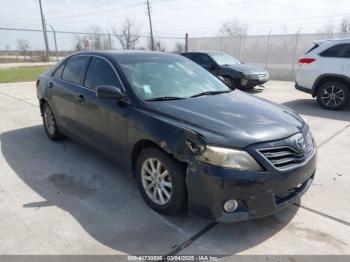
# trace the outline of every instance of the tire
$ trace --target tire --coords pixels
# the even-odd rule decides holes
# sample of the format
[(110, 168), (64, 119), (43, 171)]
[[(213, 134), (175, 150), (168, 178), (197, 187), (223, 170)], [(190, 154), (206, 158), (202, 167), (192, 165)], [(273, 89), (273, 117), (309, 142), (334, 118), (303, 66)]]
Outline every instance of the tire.
[(58, 129), (54, 115), (52, 110), (50, 106), (46, 103), (43, 105), (42, 116), (43, 120), (43, 124), (45, 132), (49, 138), (50, 139), (56, 141), (61, 139), (63, 137), (62, 136)]
[(349, 89), (347, 86), (340, 82), (336, 81), (329, 81), (322, 84), (317, 91), (317, 100), (320, 106), (323, 108), (330, 110), (339, 110), (345, 107), (349, 101)]
[[(152, 209), (159, 213), (167, 215), (174, 214), (181, 210), (185, 203), (186, 198), (185, 173), (183, 168), (177, 161), (166, 154), (166, 153), (159, 149), (154, 147), (150, 147), (143, 150), (139, 155), (137, 159), (135, 171), (139, 189), (144, 200)], [(162, 177), (158, 174), (164, 175), (166, 170), (168, 171), (168, 175)], [(157, 168), (157, 163), (161, 164), (158, 172)], [(154, 167), (152, 170), (151, 162), (153, 163)], [(153, 171), (153, 175), (151, 175), (149, 171)], [(149, 190), (145, 189), (148, 185)], [(168, 186), (170, 182), (171, 187)], [(161, 193), (162, 197), (159, 197)]]
[(233, 90), (233, 89), (237, 88), (237, 86), (235, 80), (230, 77), (224, 76), (222, 78), (224, 83), (231, 89)]

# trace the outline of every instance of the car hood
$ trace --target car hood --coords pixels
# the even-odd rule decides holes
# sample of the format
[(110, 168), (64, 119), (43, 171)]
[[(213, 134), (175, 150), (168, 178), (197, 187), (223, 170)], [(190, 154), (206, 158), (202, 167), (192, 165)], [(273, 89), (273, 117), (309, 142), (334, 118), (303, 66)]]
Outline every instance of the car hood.
[(301, 131), (306, 125), (302, 118), (292, 110), (288, 108), (242, 92), (238, 90), (217, 95), (212, 95), (188, 99), (167, 101), (147, 102), (151, 111), (155, 114), (169, 122), (173, 122), (174, 125), (190, 129), (202, 135), (209, 144), (214, 144), (229, 147), (237, 147), (241, 148), (256, 143), (281, 139), (292, 135)]
[(268, 72), (265, 69), (257, 67), (251, 65), (243, 64), (236, 64), (232, 65), (222, 66), (225, 68), (232, 69), (243, 73), (244, 74), (256, 74)]

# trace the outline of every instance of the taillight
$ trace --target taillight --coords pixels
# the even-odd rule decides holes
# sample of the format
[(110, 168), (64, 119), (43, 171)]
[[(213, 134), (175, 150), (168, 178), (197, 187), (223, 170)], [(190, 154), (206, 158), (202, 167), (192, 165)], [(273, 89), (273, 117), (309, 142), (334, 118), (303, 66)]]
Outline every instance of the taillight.
[(298, 63), (301, 64), (310, 64), (316, 61), (316, 59), (312, 58), (303, 58), (299, 59)]

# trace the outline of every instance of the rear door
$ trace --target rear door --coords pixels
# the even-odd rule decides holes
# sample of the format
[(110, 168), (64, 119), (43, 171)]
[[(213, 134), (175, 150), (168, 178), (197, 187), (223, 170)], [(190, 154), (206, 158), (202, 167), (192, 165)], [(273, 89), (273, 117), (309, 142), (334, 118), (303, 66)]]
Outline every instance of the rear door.
[(60, 128), (74, 134), (76, 133), (75, 129), (76, 121), (75, 116), (75, 112), (77, 100), (77, 92), (81, 83), (84, 70), (90, 57), (84, 56), (74, 56), (69, 58), (60, 66), (56, 70), (51, 77), (49, 83), (48, 81), (47, 95), (50, 101)]
[(347, 44), (347, 47), (345, 55), (345, 61), (343, 69), (343, 75), (348, 76), (346, 77), (350, 78), (350, 44)]
[(102, 98), (96, 97), (96, 88), (101, 85), (115, 86), (123, 90), (123, 87), (113, 67), (108, 61), (101, 57), (93, 56), (91, 59), (87, 69), (83, 85), (78, 92), (80, 99), (76, 111), (80, 137), (101, 150), (109, 154), (120, 163), (124, 163), (126, 154), (128, 121), (129, 104), (125, 103), (121, 103), (114, 99)]

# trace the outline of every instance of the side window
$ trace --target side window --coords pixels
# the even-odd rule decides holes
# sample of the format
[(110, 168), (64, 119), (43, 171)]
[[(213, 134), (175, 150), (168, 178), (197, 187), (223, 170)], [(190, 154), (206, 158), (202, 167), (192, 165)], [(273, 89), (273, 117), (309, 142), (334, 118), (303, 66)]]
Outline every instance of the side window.
[(61, 78), (62, 76), (63, 71), (64, 69), (65, 63), (62, 63), (55, 71), (53, 75), (54, 76), (58, 78)]
[(211, 66), (213, 64), (211, 60), (207, 55), (201, 54), (197, 54), (195, 58), (195, 61), (199, 64), (203, 66)]
[(119, 87), (120, 85), (115, 73), (110, 64), (108, 63), (104, 60), (100, 58), (93, 57), (88, 67), (88, 68), (84, 84), (85, 87), (95, 90), (97, 86), (104, 85), (108, 85), (115, 86)]
[(66, 65), (63, 70), (62, 79), (76, 84), (80, 84), (80, 80), (83, 73), (85, 67), (90, 57), (86, 56), (76, 56), (69, 58), (69, 59), (66, 63)]
[(191, 60), (194, 60), (194, 54), (190, 53), (186, 53), (182, 55)]
[(343, 45), (338, 45), (331, 47), (328, 49), (322, 52), (320, 55), (324, 57), (328, 57), (343, 58), (349, 58), (350, 56), (350, 44), (341, 44)]

